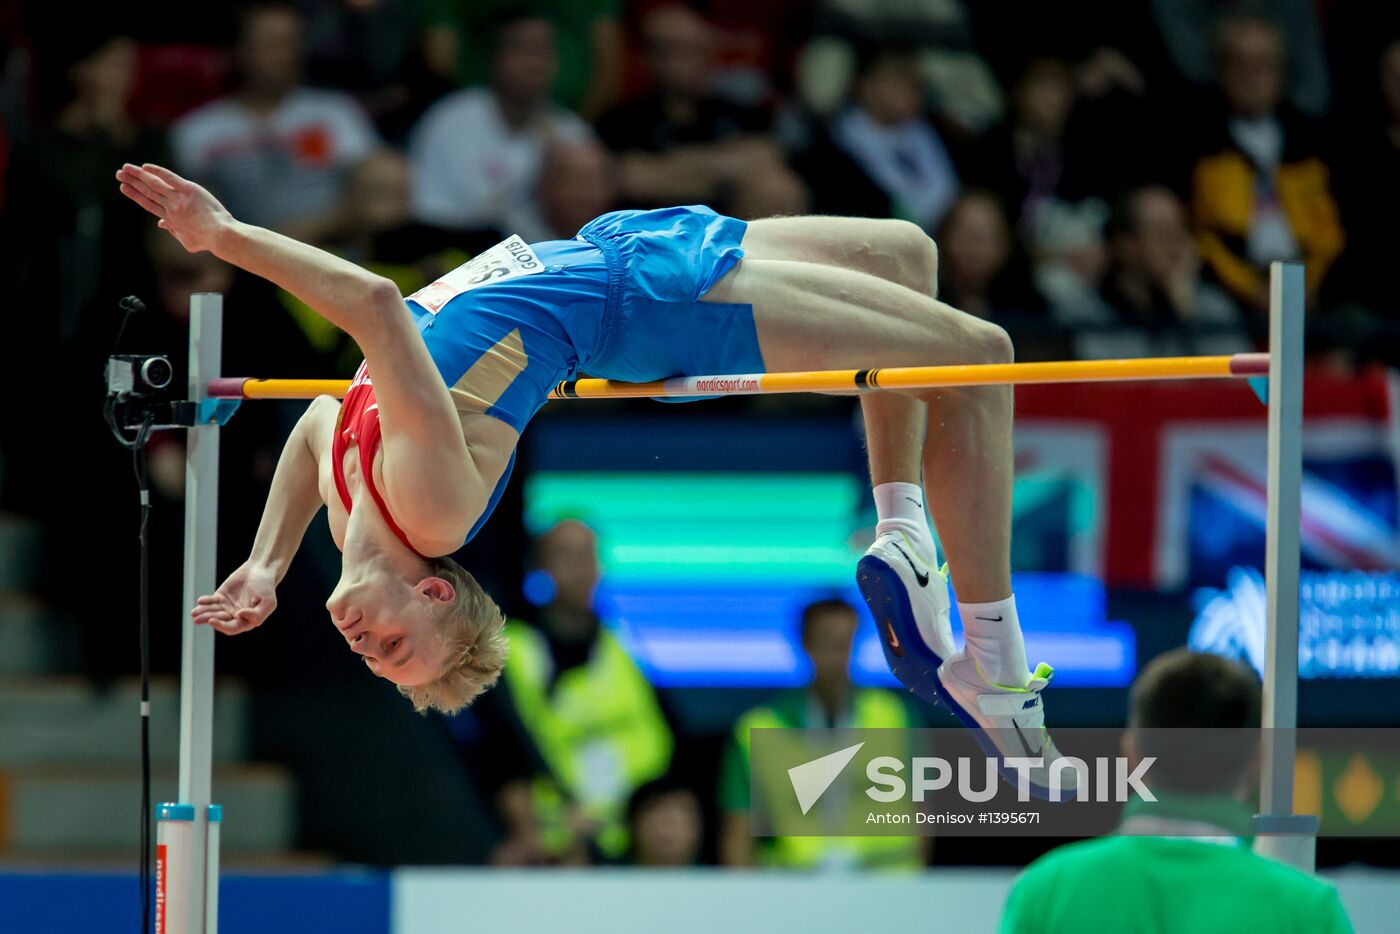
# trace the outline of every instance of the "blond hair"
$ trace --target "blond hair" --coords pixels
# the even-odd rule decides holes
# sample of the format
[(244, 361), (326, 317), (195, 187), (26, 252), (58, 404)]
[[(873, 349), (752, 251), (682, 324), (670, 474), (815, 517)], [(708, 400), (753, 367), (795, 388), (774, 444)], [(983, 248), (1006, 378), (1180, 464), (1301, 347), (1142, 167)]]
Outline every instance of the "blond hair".
[(429, 683), (416, 686), (399, 685), (399, 692), (411, 701), (416, 711), (422, 713), (432, 709), (451, 715), (464, 708), (499, 679), (507, 657), (509, 647), (504, 633), (505, 617), (498, 606), (471, 575), (450, 557), (433, 558), (433, 574), (453, 584), (456, 596), (440, 618), (440, 632), (447, 645), (447, 661), (441, 675)]

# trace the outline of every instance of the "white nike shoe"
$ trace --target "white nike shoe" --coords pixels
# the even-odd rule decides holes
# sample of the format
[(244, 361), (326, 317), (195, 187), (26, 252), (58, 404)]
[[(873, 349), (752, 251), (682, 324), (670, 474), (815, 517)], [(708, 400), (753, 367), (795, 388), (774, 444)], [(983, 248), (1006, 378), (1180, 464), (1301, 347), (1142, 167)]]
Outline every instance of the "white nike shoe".
[[(1058, 769), (1059, 795), (1052, 792), (1052, 764), (1062, 756), (1044, 727), (1044, 708), (1041, 693), (1053, 678), (1053, 667), (1041, 662), (1024, 688), (1015, 688), (992, 683), (986, 678), (977, 662), (963, 649), (949, 656), (937, 671), (936, 678), (940, 695), (963, 724), (971, 730), (986, 754), (1001, 759), (1012, 757), (1041, 759), (1043, 765), (1026, 770), (1029, 793), (1039, 799), (1065, 801), (1074, 799), (1078, 786), (1078, 773), (1072, 768)], [(1014, 785), (1018, 782), (1017, 770), (1003, 764), (998, 767), (1004, 780)]]
[(901, 531), (880, 534), (858, 563), (857, 582), (874, 618), (888, 665), (898, 680), (918, 696), (931, 703), (939, 701), (936, 673), (943, 661), (954, 653), (950, 617), (951, 607), (947, 579), (943, 572), (923, 561)]

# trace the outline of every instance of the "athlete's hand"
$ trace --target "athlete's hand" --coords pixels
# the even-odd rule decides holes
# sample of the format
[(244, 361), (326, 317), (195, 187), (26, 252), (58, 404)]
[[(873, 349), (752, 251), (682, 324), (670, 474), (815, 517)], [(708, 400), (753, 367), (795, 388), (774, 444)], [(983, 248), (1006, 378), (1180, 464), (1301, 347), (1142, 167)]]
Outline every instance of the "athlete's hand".
[(224, 634), (236, 635), (258, 627), (273, 611), (277, 604), (275, 592), (276, 579), (272, 570), (264, 565), (249, 561), (233, 572), (214, 594), (199, 597), (191, 613), (196, 624), (209, 625)]
[(233, 218), (218, 200), (205, 189), (158, 165), (148, 164), (141, 166), (126, 164), (115, 174), (123, 194), (159, 218), (158, 226), (170, 233), (190, 252), (199, 252), (212, 249), (220, 234), (234, 223)]

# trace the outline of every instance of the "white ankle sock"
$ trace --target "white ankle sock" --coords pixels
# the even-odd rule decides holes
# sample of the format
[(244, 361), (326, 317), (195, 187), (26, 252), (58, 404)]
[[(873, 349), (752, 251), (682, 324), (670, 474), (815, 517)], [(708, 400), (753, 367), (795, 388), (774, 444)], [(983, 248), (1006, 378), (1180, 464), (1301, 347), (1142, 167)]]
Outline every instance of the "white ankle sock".
[(1030, 679), (1023, 638), (1017, 614), (1014, 595), (1003, 600), (987, 603), (957, 603), (964, 632), (967, 651), (976, 659), (984, 674), (993, 683), (1013, 687), (1023, 687)]
[(926, 562), (932, 567), (936, 567), (937, 554), (924, 506), (924, 492), (918, 484), (903, 482), (888, 482), (874, 486), (873, 492), (879, 521), (877, 525), (877, 536), (890, 531), (901, 531), (913, 546), (919, 558)]

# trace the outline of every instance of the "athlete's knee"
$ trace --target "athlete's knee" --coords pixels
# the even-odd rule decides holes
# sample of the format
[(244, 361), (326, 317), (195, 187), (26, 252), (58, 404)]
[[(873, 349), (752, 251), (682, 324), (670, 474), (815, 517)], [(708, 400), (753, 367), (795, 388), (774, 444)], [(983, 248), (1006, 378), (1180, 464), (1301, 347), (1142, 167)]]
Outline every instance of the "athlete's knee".
[(920, 226), (908, 221), (892, 219), (882, 222), (884, 240), (897, 268), (901, 285), (934, 297), (937, 289), (938, 255), (936, 244)]
[(1014, 362), (1014, 346), (1011, 338), (1007, 331), (999, 325), (980, 319), (974, 319), (973, 326), (970, 330), (968, 352), (973, 358), (972, 362), (988, 364), (1000, 364)]

